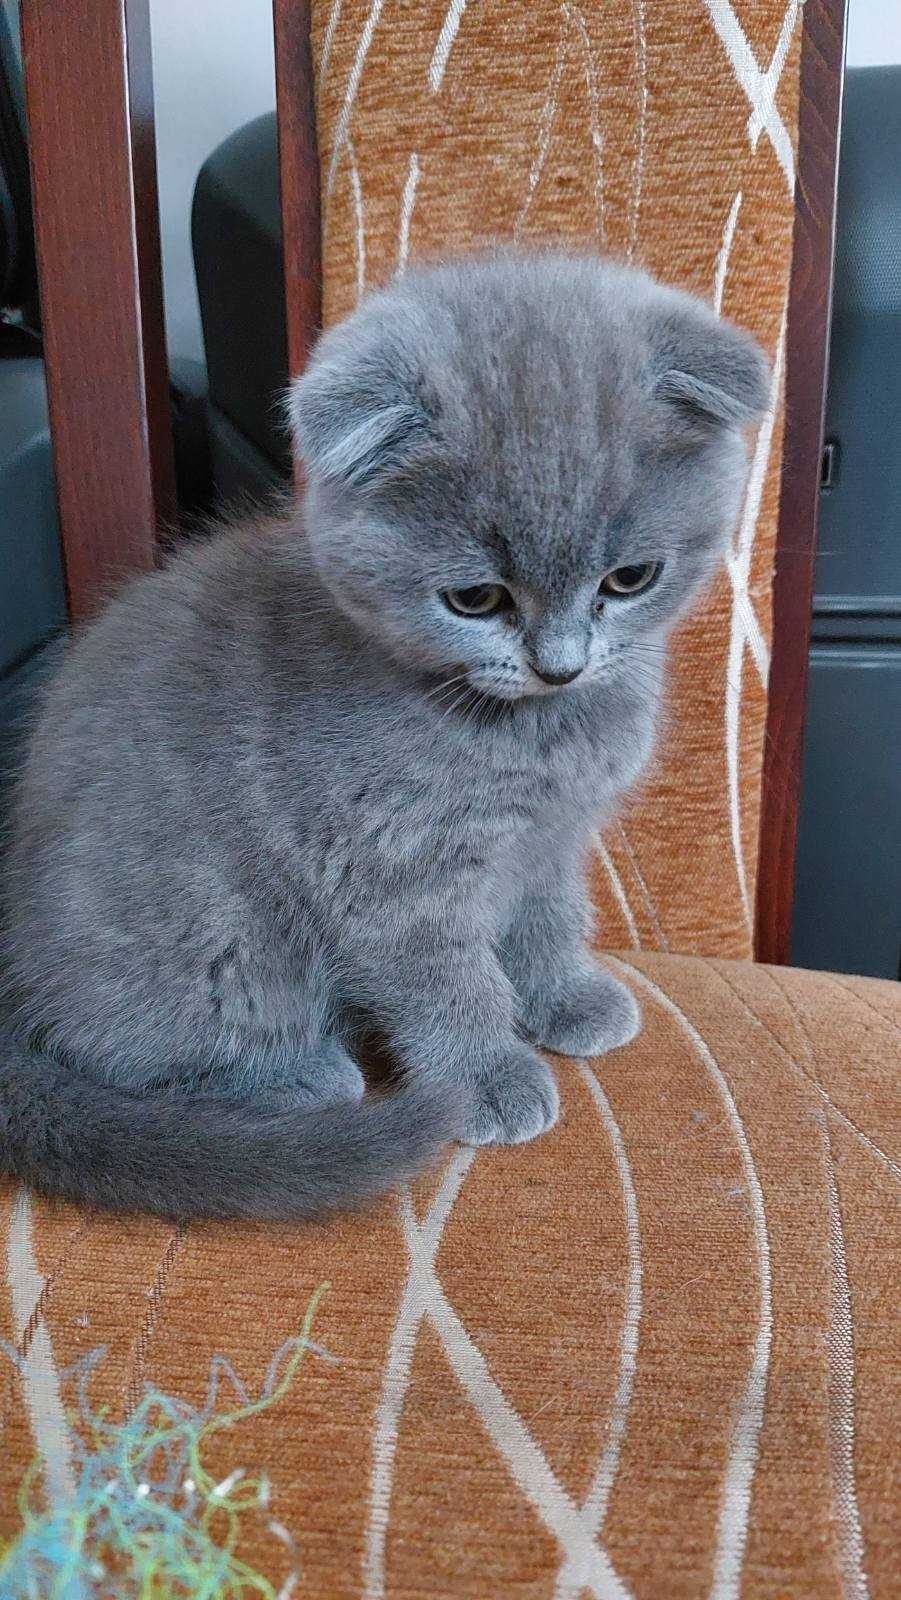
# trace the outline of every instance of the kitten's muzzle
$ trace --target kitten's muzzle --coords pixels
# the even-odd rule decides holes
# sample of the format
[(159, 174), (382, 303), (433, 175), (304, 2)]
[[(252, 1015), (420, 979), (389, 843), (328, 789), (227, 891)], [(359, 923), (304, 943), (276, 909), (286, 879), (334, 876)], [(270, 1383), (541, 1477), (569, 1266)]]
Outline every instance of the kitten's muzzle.
[(583, 669), (579, 667), (573, 670), (557, 672), (551, 672), (540, 669), (533, 664), (532, 671), (541, 681), (550, 686), (559, 687), (569, 684), (579, 677)]

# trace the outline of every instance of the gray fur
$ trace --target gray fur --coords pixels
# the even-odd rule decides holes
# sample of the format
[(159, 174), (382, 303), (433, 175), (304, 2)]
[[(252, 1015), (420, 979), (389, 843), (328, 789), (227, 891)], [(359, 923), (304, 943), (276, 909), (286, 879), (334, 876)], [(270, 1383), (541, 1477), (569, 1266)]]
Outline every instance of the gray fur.
[[(8, 857), (4, 965), (10, 986), (0, 1053), (0, 1165), (47, 1190), (92, 1203), (181, 1215), (308, 1216), (374, 1192), (420, 1164), (448, 1137), (502, 1143), (534, 1137), (557, 1117), (554, 1077), (534, 1046), (587, 1056), (625, 1042), (639, 1026), (632, 997), (589, 957), (584, 861), (590, 835), (648, 762), (662, 699), (667, 631), (715, 566), (737, 514), (747, 457), (739, 428), (763, 406), (766, 370), (755, 344), (696, 302), (634, 272), (591, 260), (498, 256), (409, 274), (325, 337), (290, 401), (309, 476), (304, 506), (273, 527), (227, 530), (131, 585), (76, 642), (44, 706), (21, 778)], [(366, 1096), (354, 1055), (358, 1029), (375, 1020), (412, 1082), (396, 1095)], [(441, 592), (482, 583), (506, 584), (518, 608), (501, 619), (461, 619), (446, 608)], [(665, 565), (646, 595), (594, 610), (599, 580), (612, 568), (654, 560)], [(551, 689), (537, 673), (577, 672), (572, 685)]]

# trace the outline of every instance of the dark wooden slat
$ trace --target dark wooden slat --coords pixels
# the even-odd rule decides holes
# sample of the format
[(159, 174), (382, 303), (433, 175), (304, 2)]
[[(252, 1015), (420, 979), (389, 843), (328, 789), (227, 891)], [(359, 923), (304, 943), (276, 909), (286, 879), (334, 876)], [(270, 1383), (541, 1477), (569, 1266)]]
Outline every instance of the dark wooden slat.
[(157, 528), (175, 517), (176, 503), (161, 281), (148, 0), (22, 0), (22, 28), (45, 351), (64, 560), (71, 613), (76, 620), (90, 614), (113, 578), (153, 563)]
[(785, 964), (789, 958), (808, 665), (808, 647), (813, 590), (818, 492), (823, 435), (831, 303), (837, 167), (844, 57), (845, 0), (806, 0), (802, 35), (796, 203), (786, 349), (785, 432), (773, 599), (773, 639), (764, 763), (755, 945), (758, 960)]
[(306, 0), (273, 0), (277, 101), (289, 364), (293, 376), (302, 371), (321, 326), (321, 262), (320, 185), (310, 29), (310, 7)]
[(278, 124), (289, 365), (293, 377), (302, 371), (321, 326), (321, 265), (320, 186), (310, 30), (310, 7), (306, 0), (273, 0)]

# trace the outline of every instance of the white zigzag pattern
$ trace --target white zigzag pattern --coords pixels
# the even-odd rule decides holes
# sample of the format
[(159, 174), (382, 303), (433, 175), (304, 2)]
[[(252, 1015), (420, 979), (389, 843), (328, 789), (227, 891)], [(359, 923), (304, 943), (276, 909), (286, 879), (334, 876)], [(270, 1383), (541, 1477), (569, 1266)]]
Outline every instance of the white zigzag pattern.
[(609, 879), (613, 893), (624, 919), (633, 949), (641, 949), (641, 938), (635, 917), (633, 913), (621, 878), (601, 835), (597, 832), (593, 839), (593, 847)]
[(373, 0), (362, 31), (348, 80), (342, 105), (337, 121), (332, 151), (325, 184), (326, 198), (330, 199), (337, 173), (347, 141), (353, 109), (368, 54), (382, 11), (384, 0)]
[(629, 1592), (617, 1575), (608, 1556), (590, 1528), (588, 1520), (560, 1484), (532, 1434), (493, 1377), (484, 1358), (447, 1299), (434, 1268), (431, 1249), (406, 1197), (402, 1205), (404, 1232), (410, 1256), (412, 1276), (425, 1303), (427, 1316), (440, 1341), (451, 1367), (516, 1484), (559, 1543), (577, 1593), (586, 1589), (598, 1600), (629, 1600)]
[(622, 1136), (604, 1092), (588, 1065), (581, 1070), (614, 1154), (623, 1197), (628, 1263), (618, 1379), (609, 1426), (593, 1480), (582, 1506), (577, 1507), (560, 1484), (525, 1423), (507, 1399), (444, 1293), (434, 1266), (444, 1229), (477, 1152), (461, 1148), (450, 1162), (425, 1220), (417, 1221), (408, 1190), (401, 1199), (401, 1219), (411, 1265), (389, 1349), (374, 1434), (368, 1522), (363, 1563), (363, 1600), (385, 1600), (385, 1551), (399, 1426), (410, 1378), (414, 1348), (422, 1322), (428, 1318), (439, 1338), (451, 1367), (512, 1476), (561, 1546), (561, 1564), (557, 1585), (558, 1600), (572, 1600), (586, 1589), (598, 1600), (629, 1600), (629, 1592), (617, 1575), (599, 1539), (627, 1423), (636, 1366), (641, 1305), (641, 1264), (637, 1206), (629, 1162)]
[[(411, 1273), (406, 1284), (387, 1357), (382, 1395), (375, 1423), (368, 1521), (363, 1564), (363, 1600), (383, 1600), (385, 1593), (385, 1549), (399, 1424), (408, 1386), (415, 1342), (426, 1311), (422, 1282)], [(463, 1148), (459, 1150), (449, 1163), (434, 1201), (420, 1232), (421, 1247), (430, 1263), (434, 1264), (444, 1227), (477, 1151)]]
[[(620, 1343), (619, 1375), (605, 1441), (593, 1479), (582, 1505), (582, 1517), (588, 1534), (598, 1536), (603, 1528), (610, 1493), (618, 1471), (621, 1448), (627, 1425), (637, 1364), (641, 1302), (642, 1265), (637, 1203), (629, 1160), (619, 1126), (598, 1080), (589, 1063), (581, 1063), (580, 1071), (605, 1127), (616, 1161), (624, 1205), (628, 1258), (623, 1324)], [(581, 1588), (578, 1572), (568, 1560), (561, 1566), (553, 1600), (577, 1600)]]
[(322, 91), (327, 74), (331, 50), (341, 11), (342, 0), (333, 0), (332, 7), (328, 18), (322, 46), (319, 71), (319, 91)]
[(366, 253), (364, 200), (354, 144), (348, 135), (347, 149), (351, 189), (354, 213), (357, 287), (357, 301), (362, 298), (366, 284)]
[(739, 1600), (742, 1570), (749, 1523), (751, 1497), (763, 1424), (773, 1331), (773, 1301), (771, 1256), (764, 1197), (748, 1137), (728, 1081), (704, 1038), (677, 1003), (657, 983), (629, 963), (608, 956), (609, 963), (634, 984), (641, 986), (679, 1024), (715, 1085), (740, 1154), (754, 1231), (759, 1277), (758, 1324), (747, 1378), (741, 1395), (736, 1398), (728, 1458), (725, 1465), (709, 1600)]
[(800, 9), (799, 0), (792, 0), (786, 10), (775, 52), (766, 71), (761, 68), (729, 0), (703, 0), (715, 30), (726, 52), (736, 78), (751, 106), (748, 131), (752, 149), (756, 149), (760, 134), (765, 131), (785, 176), (789, 189), (793, 193), (795, 180), (795, 159), (790, 137), (775, 102), (776, 93)]
[(770, 455), (784, 360), (786, 321), (784, 314), (774, 363), (768, 409), (758, 431), (737, 539), (726, 557), (726, 565), (733, 591), (733, 598), (724, 700), (726, 759), (732, 845), (742, 903), (747, 924), (750, 930), (752, 920), (742, 841), (739, 780), (741, 688), (745, 646), (750, 649), (762, 684), (766, 686), (769, 667), (769, 653), (750, 599), (749, 582), (754, 540)]
[[(742, 908), (748, 930), (752, 929), (752, 913), (743, 848), (740, 797), (740, 734), (742, 683), (745, 648), (751, 653), (761, 684), (766, 688), (770, 662), (769, 650), (750, 596), (749, 579), (755, 536), (771, 449), (784, 360), (785, 324), (784, 314), (777, 347), (768, 411), (758, 431), (737, 538), (726, 555), (725, 564), (733, 592), (724, 699), (726, 767), (731, 841)], [(795, 181), (794, 154), (789, 136), (774, 101), (801, 8), (798, 0), (792, 0), (786, 7), (776, 47), (768, 67), (762, 70), (729, 0), (704, 0), (705, 6), (751, 108), (747, 129), (750, 146), (755, 152), (761, 132), (766, 132), (792, 193)], [(741, 191), (737, 192), (727, 218), (715, 271), (714, 306), (721, 313), (730, 256), (741, 204)]]
[(438, 93), (442, 85), (450, 54), (460, 26), (467, 0), (451, 0), (444, 21), (436, 43), (429, 69), (429, 81), (432, 94)]
[(21, 1343), (33, 1318), (36, 1324), (21, 1367), (23, 1389), (34, 1441), (42, 1463), (45, 1489), (51, 1508), (63, 1504), (74, 1494), (75, 1484), (72, 1443), (49, 1331), (42, 1316), (36, 1316), (45, 1284), (35, 1257), (32, 1200), (24, 1185), (17, 1193), (8, 1232), (7, 1249), (7, 1279), (11, 1298), (15, 1339)]
[[(868, 1600), (869, 1590), (864, 1561), (864, 1546), (855, 1475), (855, 1367), (852, 1304), (848, 1277), (842, 1213), (826, 1112), (821, 1112), (819, 1118), (823, 1135), (828, 1185), (830, 1260), (830, 1320), (827, 1341), (829, 1359), (828, 1394), (830, 1449), (833, 1490), (845, 1600)], [(808, 1040), (807, 1056), (812, 1056)]]
[(397, 275), (402, 275), (406, 269), (409, 254), (410, 230), (420, 172), (419, 153), (414, 151), (410, 156), (407, 176), (402, 193), (399, 226)]

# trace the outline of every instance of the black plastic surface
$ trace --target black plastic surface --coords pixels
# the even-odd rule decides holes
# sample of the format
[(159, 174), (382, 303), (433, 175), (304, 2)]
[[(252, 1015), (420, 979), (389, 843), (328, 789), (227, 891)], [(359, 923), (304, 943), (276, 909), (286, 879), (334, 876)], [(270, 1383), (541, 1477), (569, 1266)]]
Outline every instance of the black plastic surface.
[(901, 669), (901, 651), (894, 646), (836, 645), (812, 649), (803, 791), (798, 844), (793, 961), (798, 965), (894, 978), (901, 976)]
[(0, 5), (0, 307), (5, 313), (16, 312), (31, 326), (38, 327), (39, 315), (26, 123), (24, 83), (19, 35), (18, 6)]
[(36, 357), (0, 360), (0, 676), (48, 636), (64, 625), (66, 614), (43, 362)]
[(836, 271), (826, 435), (833, 446), (832, 487), (821, 491), (817, 569), (792, 948), (793, 961), (814, 967), (898, 977), (901, 918), (901, 67), (851, 70), (846, 79), (839, 184)]
[(846, 74), (838, 198), (838, 224), (826, 436), (835, 448), (834, 485), (821, 493), (815, 612), (838, 619), (863, 612), (901, 623), (901, 67), (857, 69)]
[(205, 346), (211, 403), (286, 477), (291, 469), (290, 447), (282, 407), (288, 372), (275, 113), (261, 117), (240, 129), (216, 149), (203, 166), (196, 185), (192, 217), (192, 240)]

